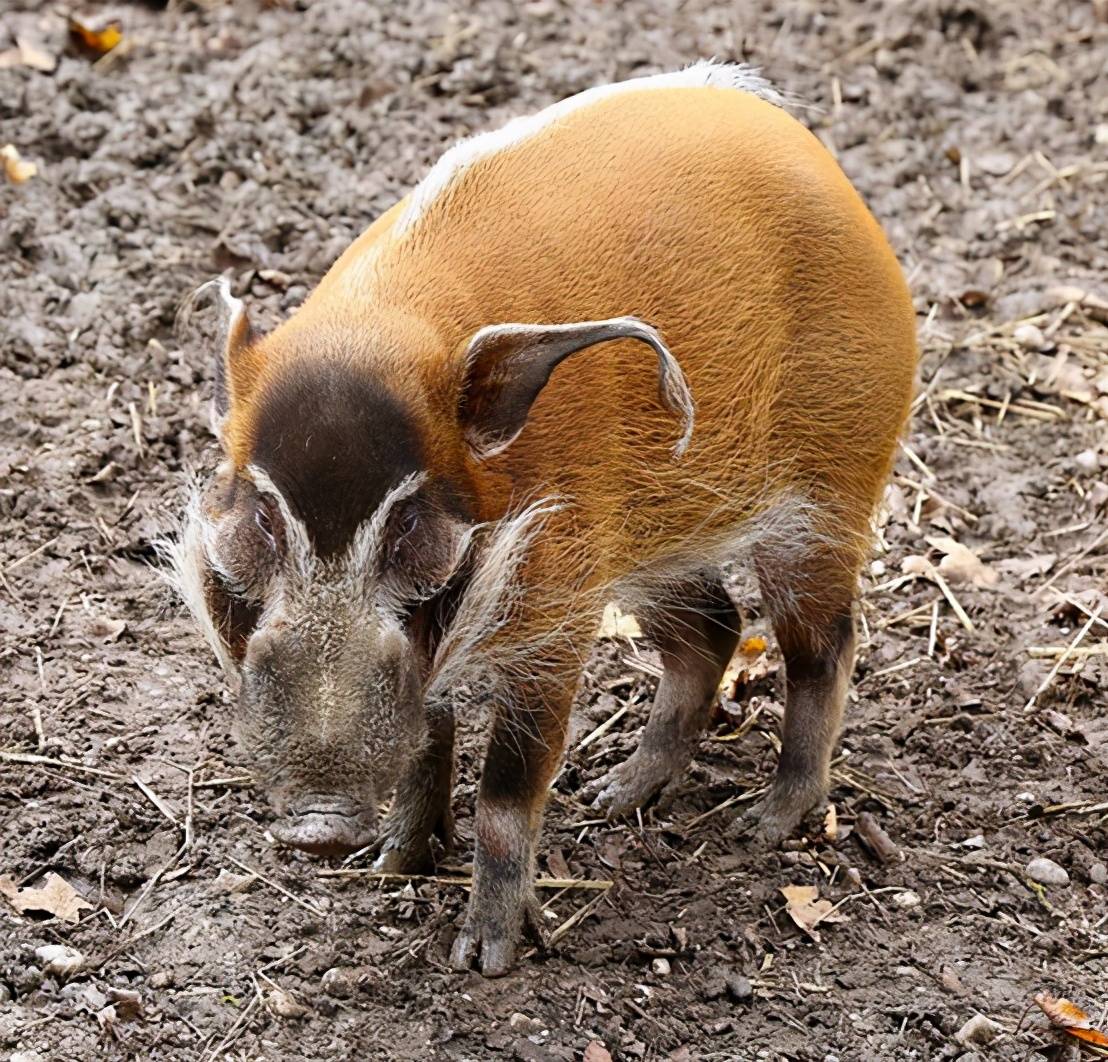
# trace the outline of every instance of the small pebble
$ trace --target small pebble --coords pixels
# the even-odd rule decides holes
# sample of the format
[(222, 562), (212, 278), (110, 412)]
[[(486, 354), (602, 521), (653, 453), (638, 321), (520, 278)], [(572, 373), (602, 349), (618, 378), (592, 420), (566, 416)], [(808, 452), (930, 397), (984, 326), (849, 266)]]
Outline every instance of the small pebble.
[(514, 1012), (510, 1015), (508, 1023), (511, 1028), (526, 1035), (532, 1035), (543, 1031), (545, 1027), (542, 1022), (532, 1018), (520, 1012)]
[(1084, 450), (1076, 455), (1075, 462), (1082, 471), (1091, 473), (1098, 471), (1100, 464), (1098, 454), (1092, 450)]
[(671, 972), (671, 965), (667, 958), (661, 957), (653, 958), (652, 965), (652, 970), (655, 975), (663, 977), (668, 976)]
[(1050, 859), (1040, 857), (1030, 861), (1026, 868), (1027, 875), (1034, 881), (1044, 885), (1053, 886), (1066, 886), (1069, 882), (1069, 875), (1065, 869)]
[(1039, 351), (1047, 344), (1042, 330), (1032, 324), (1024, 324), (1019, 326), (1014, 330), (1013, 337), (1018, 344), (1026, 350)]
[(1036, 803), (1037, 799), (1033, 793), (1026, 791), (1017, 794), (1015, 799), (1021, 803), (1032, 804)]
[(266, 994), (266, 1002), (270, 1009), (276, 1016), (287, 1019), (298, 1019), (304, 1017), (308, 1012), (308, 1008), (297, 1001), (291, 994), (280, 988), (274, 988)]
[(253, 874), (242, 875), (233, 873), (222, 868), (213, 883), (213, 889), (230, 894), (242, 892), (248, 889), (259, 879)]
[(83, 969), (86, 961), (84, 955), (77, 950), (64, 945), (47, 945), (35, 949), (35, 956), (42, 962), (45, 973), (64, 979), (68, 979)]
[(973, 1044), (988, 1044), (998, 1036), (1002, 1030), (1000, 1025), (983, 1014), (976, 1013), (968, 1020), (955, 1035), (955, 1039), (960, 1043), (966, 1046)]
[(753, 988), (750, 979), (730, 972), (725, 978), (727, 990), (731, 998), (737, 1002), (745, 1002), (751, 999), (753, 995)]
[(1090, 882), (1094, 884), (1101, 885), (1108, 884), (1108, 868), (1104, 863), (1098, 862), (1091, 865), (1088, 870), (1088, 877)]
[(897, 893), (893, 897), (893, 903), (899, 907), (906, 909), (914, 908), (920, 905), (921, 899), (917, 893), (911, 890), (907, 890)]
[(323, 975), (321, 981), (322, 990), (328, 995), (342, 999), (349, 998), (353, 992), (353, 981), (350, 971), (339, 967), (329, 969)]

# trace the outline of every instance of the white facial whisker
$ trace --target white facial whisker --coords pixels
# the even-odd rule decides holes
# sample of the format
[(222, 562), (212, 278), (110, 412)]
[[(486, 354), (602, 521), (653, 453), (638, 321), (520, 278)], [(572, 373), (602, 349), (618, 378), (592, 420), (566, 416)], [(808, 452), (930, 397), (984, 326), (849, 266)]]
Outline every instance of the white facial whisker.
[(360, 526), (348, 551), (350, 569), (356, 573), (368, 573), (373, 571), (374, 561), (380, 555), (384, 542), (384, 534), (388, 520), (395, 506), (415, 494), (426, 481), (427, 475), (424, 471), (408, 475), (387, 494), (368, 521)]
[(316, 565), (316, 558), (304, 523), (292, 513), (287, 500), (267, 473), (257, 465), (250, 465), (244, 470), (259, 491), (272, 497), (278, 508), (284, 524), (288, 553), (293, 565), (294, 570), (303, 581), (311, 581)]
[(204, 513), (198, 487), (193, 482), (178, 537), (158, 539), (153, 545), (164, 566), (158, 569), (160, 575), (179, 595), (193, 617), (225, 673), (229, 676), (235, 675), (237, 671), (234, 661), (210, 614), (204, 579), (204, 570), (210, 563), (211, 554), (209, 546), (214, 534), (214, 528)]

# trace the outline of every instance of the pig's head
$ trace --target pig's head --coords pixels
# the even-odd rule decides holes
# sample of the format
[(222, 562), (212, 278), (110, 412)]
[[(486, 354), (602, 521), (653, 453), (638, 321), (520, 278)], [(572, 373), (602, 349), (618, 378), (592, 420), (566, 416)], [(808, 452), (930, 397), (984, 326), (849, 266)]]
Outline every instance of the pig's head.
[[(512, 443), (556, 363), (587, 345), (628, 336), (648, 341), (658, 353), (665, 399), (691, 417), (691, 405), (678, 368), (653, 331), (632, 318), (570, 326), (485, 328), (460, 353), (458, 378), (427, 382), (410, 367), (419, 350), (386, 357), (351, 347), (351, 336), (306, 335), (302, 326), (259, 338), (223, 283), (226, 341), (217, 369), (212, 423), (226, 456), (209, 485), (192, 503), (181, 538), (170, 550), (175, 580), (226, 672), (239, 682), (239, 704), (235, 728), (279, 817), (271, 831), (280, 842), (323, 854), (355, 850), (374, 841), (379, 807), (428, 738), (424, 694), (441, 663), (443, 645), (470, 652), (483, 632), (453, 628), (503, 622), (494, 602), (518, 564), (519, 550), (499, 550), (497, 563), (482, 564), (480, 554), (504, 525), (523, 542), (520, 519), (481, 525), (474, 468)], [(483, 603), (466, 613), (467, 594)], [(389, 374), (387, 367), (407, 364), (410, 371)], [(428, 329), (420, 343), (439, 341)]]

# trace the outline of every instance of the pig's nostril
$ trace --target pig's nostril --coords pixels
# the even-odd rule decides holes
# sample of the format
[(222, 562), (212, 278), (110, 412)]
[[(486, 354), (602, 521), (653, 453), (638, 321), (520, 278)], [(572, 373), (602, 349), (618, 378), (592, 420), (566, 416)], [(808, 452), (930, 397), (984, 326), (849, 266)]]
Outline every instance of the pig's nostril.
[(376, 814), (373, 810), (348, 798), (312, 795), (289, 802), (287, 814), (272, 825), (271, 832), (278, 842), (309, 852), (322, 855), (342, 855), (363, 848), (375, 839)]

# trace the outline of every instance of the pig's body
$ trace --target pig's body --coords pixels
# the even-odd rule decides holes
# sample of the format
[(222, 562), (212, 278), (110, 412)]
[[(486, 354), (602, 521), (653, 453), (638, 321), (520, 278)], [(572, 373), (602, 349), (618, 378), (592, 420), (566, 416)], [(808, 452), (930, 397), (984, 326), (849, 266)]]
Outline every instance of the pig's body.
[[(915, 366), (914, 313), (896, 260), (861, 200), (819, 142), (777, 105), (730, 86), (764, 87), (740, 69), (701, 65), (698, 72), (635, 83), (455, 150), (416, 192), (384, 215), (343, 255), (296, 315), (263, 340), (249, 337), (228, 354), (230, 409), (222, 430), (233, 473), (279, 495), (286, 525), (373, 476), (383, 484), (362, 508), (386, 513), (405, 474), (442, 485), (461, 522), (509, 522), (528, 502), (560, 498), (523, 521), (502, 552), (473, 560), (420, 672), (436, 703), (460, 661), (488, 679), (493, 719), (478, 808), (475, 892), (453, 959), (495, 973), (506, 969), (529, 905), (534, 849), (545, 791), (559, 759), (580, 662), (607, 596), (629, 598), (660, 647), (666, 670), (639, 752), (607, 778), (598, 803), (615, 812), (637, 806), (678, 776), (692, 754), (739, 624), (718, 576), (723, 561), (753, 559), (788, 667), (788, 707), (779, 777), (762, 811), (762, 832), (779, 839), (821, 798), (852, 659), (852, 605), (871, 520), (908, 407)], [(502, 328), (483, 346), (471, 337), (503, 322), (542, 325), (622, 319), (629, 314), (652, 324), (679, 362), (697, 406), (688, 450), (675, 461), (677, 386), (670, 372), (669, 410), (659, 401), (658, 368), (632, 326), (624, 339), (567, 359), (520, 404), (522, 415), (485, 410), (504, 401), (500, 388), (548, 339), (536, 333), (529, 348)], [(401, 774), (384, 841), (384, 866), (410, 870), (426, 856), (428, 833), (448, 820), (451, 726), (435, 703), (423, 752)], [(314, 373), (339, 395), (364, 389), (372, 406), (291, 442), (284, 391)], [(337, 454), (318, 454), (310, 477), (284, 467), (325, 436)], [(305, 517), (305, 542), (346, 541)], [(508, 350), (490, 371), (473, 377), (491, 342)], [(250, 628), (240, 637), (248, 676), (253, 652), (265, 639)], [(418, 443), (376, 445), (372, 427)], [(472, 603), (483, 594), (500, 603), (483, 612)]]
[(577, 505), (548, 526), (538, 548), (558, 554), (559, 523), (604, 580), (665, 556), (685, 540), (702, 550), (706, 533), (729, 530), (785, 492), (822, 496), (848, 513), (848, 534), (865, 534), (907, 409), (915, 365), (915, 318), (898, 264), (873, 217), (823, 146), (784, 110), (750, 93), (709, 88), (636, 90), (603, 98), (463, 171), (415, 220), (404, 223), (410, 196), (379, 219), (344, 253), (300, 310), (274, 335), (302, 358), (296, 336), (326, 334), (338, 324), (368, 335), (397, 336), (396, 342), (364, 351), (397, 386), (438, 399), (430, 414), (446, 420), (454, 409), (467, 341), (489, 321), (550, 322), (605, 319), (632, 313), (655, 326), (681, 364), (698, 407), (693, 441), (684, 460), (673, 462), (674, 418), (657, 400), (657, 370), (640, 345), (630, 340), (561, 365), (534, 405), (526, 429), (507, 451), (474, 468), (482, 518), (498, 519), (513, 498), (565, 492)]

